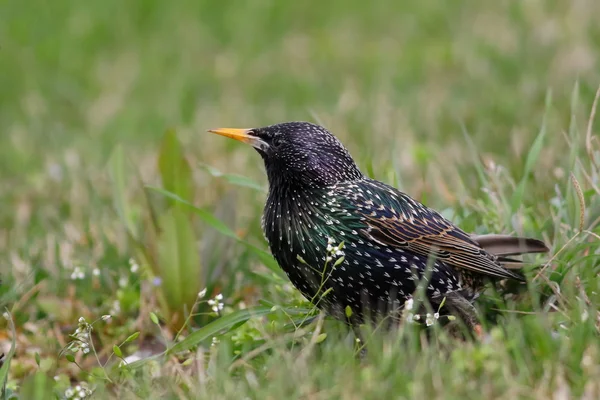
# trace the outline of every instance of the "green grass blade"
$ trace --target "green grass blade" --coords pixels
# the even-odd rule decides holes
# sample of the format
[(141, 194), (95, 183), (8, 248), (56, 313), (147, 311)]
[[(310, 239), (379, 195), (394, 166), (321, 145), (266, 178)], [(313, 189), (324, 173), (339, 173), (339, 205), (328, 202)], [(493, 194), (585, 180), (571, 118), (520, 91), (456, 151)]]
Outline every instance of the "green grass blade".
[(266, 315), (272, 312), (270, 307), (253, 307), (255, 308), (240, 310), (232, 313), (218, 319), (208, 324), (191, 334), (182, 341), (178, 343), (168, 350), (168, 353), (175, 353), (187, 350), (199, 344), (203, 341), (231, 328), (247, 321), (253, 317), (258, 317)]
[(17, 335), (10, 311), (6, 310), (7, 319), (11, 332), (11, 347), (3, 362), (2, 368), (0, 368), (0, 384), (1, 388), (0, 393), (2, 398), (4, 398), (5, 388), (11, 361), (11, 360), (15, 353), (16, 349), (16, 339)]
[(527, 155), (522, 177), (513, 195), (511, 207), (514, 214), (519, 208), (523, 199), (526, 186), (531, 172), (538, 159), (545, 140), (547, 129), (547, 117), (551, 103), (551, 91), (549, 90), (546, 96), (546, 109), (539, 132), (532, 145)]
[(124, 151), (122, 146), (118, 145), (113, 151), (109, 159), (108, 165), (109, 169), (109, 174), (112, 185), (113, 202), (119, 217), (131, 236), (138, 241), (137, 224), (134, 215), (135, 215), (127, 198), (127, 192), (128, 184), (125, 177), (126, 161)]
[(217, 169), (209, 165), (200, 163), (199, 166), (203, 169), (207, 171), (210, 175), (217, 178), (221, 178), (234, 185), (242, 187), (250, 188), (260, 192), (265, 193), (266, 191), (265, 187), (261, 185), (255, 181), (245, 176), (236, 174), (228, 174), (224, 173)]
[(210, 211), (196, 206), (175, 194), (158, 187), (146, 186), (148, 188), (185, 205), (192, 209), (204, 222), (219, 232), (243, 244), (247, 247), (260, 259), (262, 263), (272, 271), (281, 276), (282, 272), (274, 258), (267, 252), (243, 240), (236, 235), (234, 231), (230, 229), (227, 225), (213, 215)]

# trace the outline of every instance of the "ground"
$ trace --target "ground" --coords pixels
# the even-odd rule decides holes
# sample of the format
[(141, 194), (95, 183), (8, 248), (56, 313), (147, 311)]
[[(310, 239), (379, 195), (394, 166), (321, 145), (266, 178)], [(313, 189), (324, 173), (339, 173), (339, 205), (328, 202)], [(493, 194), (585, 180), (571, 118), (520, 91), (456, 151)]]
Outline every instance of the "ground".
[[(591, 0), (500, 2), (367, 2), (354, 0), (288, 2), (134, 1), (3, 1), (0, 16), (0, 302), (5, 318), (0, 323), (0, 349), (11, 362), (0, 373), (7, 381), (7, 395), (24, 399), (47, 398), (50, 391), (58, 398), (287, 398), (600, 398), (599, 284), (600, 226), (600, 121), (594, 125), (594, 99), (600, 84), (600, 3)], [(479, 343), (449, 337), (431, 313), (428, 328), (407, 323), (392, 335), (365, 331), (369, 351), (364, 359), (355, 357), (362, 345), (344, 325), (319, 316), (286, 281), (266, 251), (259, 224), (267, 184), (260, 157), (248, 147), (205, 133), (209, 128), (261, 126), (291, 120), (307, 120), (325, 125), (345, 143), (362, 170), (439, 210), (468, 232), (524, 234), (545, 240), (552, 250), (548, 256), (528, 258), (538, 267), (526, 269), (528, 288), (510, 296), (488, 291), (478, 302), (487, 337)]]

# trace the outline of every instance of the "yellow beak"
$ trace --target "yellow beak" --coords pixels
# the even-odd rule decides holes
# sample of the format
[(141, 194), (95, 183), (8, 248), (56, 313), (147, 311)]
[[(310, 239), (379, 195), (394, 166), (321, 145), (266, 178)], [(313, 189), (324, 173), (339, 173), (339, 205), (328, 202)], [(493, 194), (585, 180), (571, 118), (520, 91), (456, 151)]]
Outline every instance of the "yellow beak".
[(251, 135), (252, 129), (246, 129), (224, 128), (220, 128), (218, 129), (214, 129), (207, 131), (213, 133), (227, 137), (249, 144), (255, 148), (261, 151), (268, 151), (269, 145), (259, 137)]
[(250, 144), (254, 144), (259, 139), (248, 134), (252, 130), (248, 129), (221, 128), (217, 129), (214, 129), (207, 131), (213, 133), (227, 137), (246, 143)]

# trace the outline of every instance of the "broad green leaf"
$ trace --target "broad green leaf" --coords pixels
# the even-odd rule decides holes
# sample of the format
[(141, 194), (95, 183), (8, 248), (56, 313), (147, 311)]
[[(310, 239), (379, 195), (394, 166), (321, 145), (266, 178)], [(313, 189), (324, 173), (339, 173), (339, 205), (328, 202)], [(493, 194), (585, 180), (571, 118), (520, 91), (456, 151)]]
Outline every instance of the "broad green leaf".
[(19, 399), (36, 400), (46, 400), (54, 397), (48, 395), (52, 392), (55, 382), (43, 372), (39, 371), (34, 374), (27, 377), (24, 381), (19, 391)]
[[(165, 134), (161, 147), (158, 161), (162, 184), (167, 190), (188, 201), (192, 201), (193, 197), (193, 182), (191, 169), (189, 164), (183, 153), (181, 146), (177, 138), (175, 130), (168, 130)], [(171, 204), (178, 204), (172, 200)]]
[(110, 177), (112, 185), (113, 202), (119, 217), (129, 233), (134, 239), (138, 239), (137, 225), (134, 213), (132, 207), (127, 198), (127, 193), (128, 184), (126, 178), (126, 160), (122, 146), (118, 145), (112, 153), (108, 163)]
[(174, 318), (175, 324), (183, 322), (183, 316), (184, 304), (189, 310), (194, 303), (198, 292), (203, 287), (202, 278), (202, 269), (195, 236), (190, 219), (184, 211), (178, 208), (174, 208), (159, 218), (159, 225), (161, 229), (158, 244), (158, 260), (157, 267), (162, 280), (162, 290), (171, 312), (179, 314), (179, 318)]
[(192, 333), (182, 341), (178, 343), (168, 350), (168, 353), (175, 353), (187, 350), (199, 344), (205, 340), (230, 329), (237, 324), (248, 321), (250, 318), (263, 316), (268, 314), (272, 311), (270, 307), (253, 307), (255, 308), (240, 310), (217, 319)]

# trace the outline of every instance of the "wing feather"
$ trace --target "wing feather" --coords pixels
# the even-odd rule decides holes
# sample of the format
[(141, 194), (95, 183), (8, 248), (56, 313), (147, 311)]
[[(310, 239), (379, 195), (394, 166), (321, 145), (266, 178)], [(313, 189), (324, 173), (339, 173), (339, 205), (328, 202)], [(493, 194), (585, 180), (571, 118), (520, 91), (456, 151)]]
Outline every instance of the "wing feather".
[(486, 251), (466, 233), (435, 211), (428, 208), (396, 189), (376, 181), (368, 180), (363, 183), (368, 188), (363, 188), (362, 193), (370, 191), (380, 194), (377, 198), (371, 196), (367, 199), (356, 197), (354, 207), (367, 227), (363, 230), (362, 234), (384, 245), (405, 249), (421, 255), (442, 259), (446, 263), (452, 266), (491, 277), (523, 280), (522, 276), (505, 268), (498, 262), (497, 257)]

